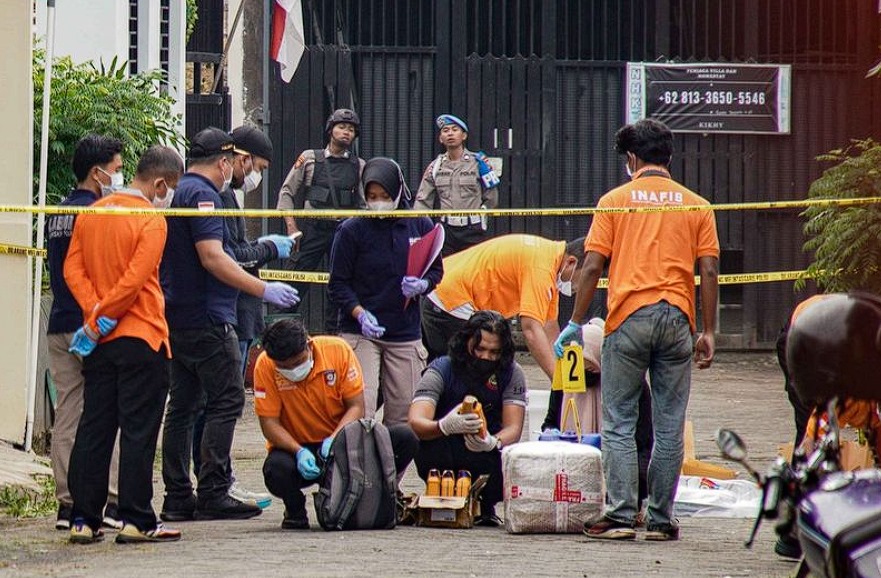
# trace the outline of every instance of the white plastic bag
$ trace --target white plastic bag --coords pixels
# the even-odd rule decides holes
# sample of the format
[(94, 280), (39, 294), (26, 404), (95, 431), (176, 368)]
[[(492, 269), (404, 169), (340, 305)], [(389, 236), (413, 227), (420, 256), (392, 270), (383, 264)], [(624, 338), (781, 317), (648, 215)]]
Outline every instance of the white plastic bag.
[(678, 517), (708, 517), (753, 518), (758, 513), (761, 491), (754, 481), (736, 479), (724, 480), (695, 476), (680, 476), (674, 504), (674, 515)]

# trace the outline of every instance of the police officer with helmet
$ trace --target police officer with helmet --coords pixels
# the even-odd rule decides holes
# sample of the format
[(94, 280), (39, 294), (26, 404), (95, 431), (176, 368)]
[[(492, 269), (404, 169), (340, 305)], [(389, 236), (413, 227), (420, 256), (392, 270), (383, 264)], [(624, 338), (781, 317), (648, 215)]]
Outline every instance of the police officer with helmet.
[[(365, 162), (352, 152), (351, 148), (360, 131), (360, 121), (358, 115), (350, 109), (341, 108), (333, 111), (326, 121), (325, 133), (329, 142), (324, 149), (311, 149), (302, 151), (285, 179), (279, 194), (277, 210), (312, 210), (365, 209), (366, 203), (359, 179)], [(292, 217), (284, 217), (288, 235), (303, 232), (295, 247), (295, 252), (288, 261), (285, 267), (301, 271), (328, 270), (319, 268), (326, 255), (328, 260), (335, 230), (341, 219), (296, 219)], [(325, 312), (325, 332), (337, 333), (337, 311), (329, 299)], [(302, 296), (310, 284), (304, 283), (294, 284)], [(287, 312), (295, 312), (298, 308), (293, 308)]]

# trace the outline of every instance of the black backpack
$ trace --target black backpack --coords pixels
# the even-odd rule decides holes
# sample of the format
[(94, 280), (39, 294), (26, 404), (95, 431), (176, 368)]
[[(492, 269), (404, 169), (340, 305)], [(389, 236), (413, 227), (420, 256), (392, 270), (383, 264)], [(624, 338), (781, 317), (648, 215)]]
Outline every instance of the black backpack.
[(393, 450), (388, 430), (384, 425), (372, 419), (359, 419), (344, 426), (334, 438), (319, 485), (319, 490), (314, 495), (314, 503), (319, 523), (324, 530), (390, 529), (396, 526), (396, 474)]

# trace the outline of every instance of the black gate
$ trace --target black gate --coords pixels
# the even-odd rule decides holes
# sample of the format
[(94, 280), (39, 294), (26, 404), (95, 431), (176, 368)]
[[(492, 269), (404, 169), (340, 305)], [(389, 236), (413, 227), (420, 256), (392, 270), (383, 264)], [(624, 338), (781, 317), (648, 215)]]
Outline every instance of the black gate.
[[(721, 135), (677, 134), (672, 171), (676, 179), (715, 203), (800, 199), (823, 170), (816, 156), (856, 138), (881, 134), (881, 82), (864, 80), (865, 71), (878, 59), (879, 19), (875, 3), (859, 0), (756, 0), (734, 3), (717, 0), (411, 0), (312, 0), (304, 3), (308, 50), (290, 86), (272, 75), (272, 136), (277, 152), (269, 190), (277, 191), (288, 168), (301, 150), (324, 145), (324, 118), (336, 106), (353, 106), (361, 116), (364, 129), (358, 142), (361, 157), (390, 156), (400, 160), (412, 189), (417, 187), (424, 168), (439, 151), (432, 119), (445, 111), (464, 116), (470, 127), (468, 146), (504, 159), (500, 206), (517, 208), (594, 206), (601, 195), (625, 179), (621, 159), (612, 151), (614, 134), (624, 120), (623, 75), (627, 61), (762, 62), (792, 64), (791, 135)], [(726, 211), (717, 213), (722, 252), (722, 274), (801, 269), (808, 263), (797, 211)], [(744, 348), (769, 346), (798, 297), (790, 282), (731, 286), (721, 288), (720, 344)], [(493, 233), (525, 232), (569, 240), (587, 232), (589, 217), (527, 218), (495, 218), (491, 225)], [(312, 301), (309, 325), (318, 329), (321, 303)]]

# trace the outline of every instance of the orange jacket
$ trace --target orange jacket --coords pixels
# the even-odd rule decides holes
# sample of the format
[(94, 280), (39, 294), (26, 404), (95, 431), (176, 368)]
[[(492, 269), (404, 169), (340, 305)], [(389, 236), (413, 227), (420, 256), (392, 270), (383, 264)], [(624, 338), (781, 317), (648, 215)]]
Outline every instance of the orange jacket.
[[(64, 267), (64, 277), (73, 295), (83, 310), (85, 322), (97, 333), (96, 319), (100, 316), (118, 320), (118, 325), (108, 336), (101, 338), (100, 343), (123, 337), (134, 337), (146, 341), (155, 352), (164, 344), (170, 358), (169, 332), (165, 317), (165, 303), (159, 280), (159, 265), (165, 245), (167, 230), (165, 219), (160, 215), (105, 215), (83, 214), (78, 217)], [(112, 207), (151, 208), (150, 202), (136, 191), (125, 190), (98, 200), (92, 207)]]

